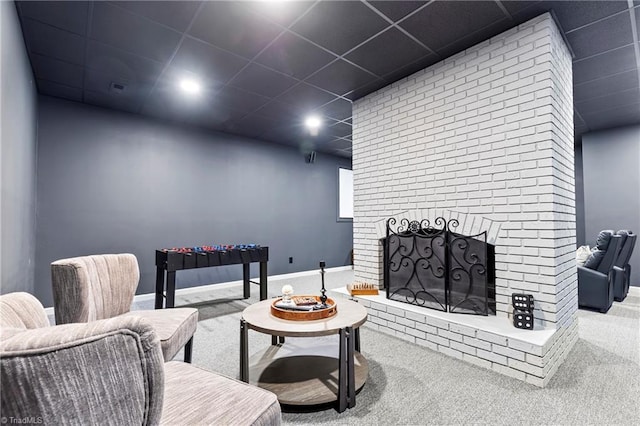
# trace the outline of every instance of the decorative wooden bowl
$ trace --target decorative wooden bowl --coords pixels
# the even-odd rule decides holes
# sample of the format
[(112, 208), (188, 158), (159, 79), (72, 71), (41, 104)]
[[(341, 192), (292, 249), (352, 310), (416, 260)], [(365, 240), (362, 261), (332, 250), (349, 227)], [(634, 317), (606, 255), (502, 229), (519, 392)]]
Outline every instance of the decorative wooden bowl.
[[(273, 301), (270, 308), (272, 315), (281, 319), (295, 321), (308, 321), (324, 319), (334, 316), (337, 312), (337, 307), (335, 301), (328, 297), (326, 302), (328, 306), (327, 308), (318, 310), (303, 311), (289, 310), (276, 307), (275, 304), (282, 300), (279, 298)], [(306, 297), (312, 297), (316, 299), (319, 304), (320, 301), (320, 296), (303, 296)]]

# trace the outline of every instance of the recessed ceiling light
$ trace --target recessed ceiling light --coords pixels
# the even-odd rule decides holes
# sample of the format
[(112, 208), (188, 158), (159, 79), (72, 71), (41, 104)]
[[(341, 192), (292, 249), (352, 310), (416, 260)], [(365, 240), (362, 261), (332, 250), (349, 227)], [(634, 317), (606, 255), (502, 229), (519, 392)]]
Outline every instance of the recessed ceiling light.
[(196, 94), (200, 93), (201, 89), (201, 88), (200, 84), (196, 81), (191, 79), (183, 79), (180, 83), (180, 88), (185, 92), (191, 94)]
[(318, 131), (322, 124), (320, 117), (316, 116), (310, 116), (305, 119), (305, 126), (309, 129), (311, 134), (314, 136), (318, 134)]

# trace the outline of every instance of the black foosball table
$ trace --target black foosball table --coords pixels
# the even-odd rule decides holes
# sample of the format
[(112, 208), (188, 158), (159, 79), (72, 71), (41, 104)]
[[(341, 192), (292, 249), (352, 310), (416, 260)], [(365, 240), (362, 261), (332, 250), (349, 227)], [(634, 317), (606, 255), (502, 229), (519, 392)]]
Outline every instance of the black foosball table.
[[(243, 264), (243, 295), (245, 299), (250, 297), (250, 283), (260, 284), (260, 300), (265, 300), (267, 296), (267, 265), (269, 252), (268, 248), (253, 244), (242, 244), (240, 245), (217, 245), (193, 247), (185, 247), (156, 250), (156, 276), (155, 309), (170, 308), (175, 307), (176, 272), (181, 270), (237, 264)], [(250, 264), (255, 262), (260, 264), (259, 283), (254, 282), (250, 280)]]

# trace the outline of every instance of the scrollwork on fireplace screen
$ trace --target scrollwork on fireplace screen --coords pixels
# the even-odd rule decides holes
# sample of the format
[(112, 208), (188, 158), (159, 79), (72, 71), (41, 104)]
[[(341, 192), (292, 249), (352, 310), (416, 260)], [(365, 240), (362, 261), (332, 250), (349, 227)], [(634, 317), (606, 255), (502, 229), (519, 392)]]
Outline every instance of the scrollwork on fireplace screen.
[(420, 221), (403, 218), (399, 223), (393, 217), (387, 221), (384, 262), (384, 279), (388, 298), (399, 301), (442, 311), (482, 315), (495, 314), (494, 254), (492, 245), (486, 243), (486, 232), (471, 236), (466, 236), (452, 231), (459, 225), (456, 219), (446, 220), (441, 217), (434, 219), (434, 226), (426, 218)]

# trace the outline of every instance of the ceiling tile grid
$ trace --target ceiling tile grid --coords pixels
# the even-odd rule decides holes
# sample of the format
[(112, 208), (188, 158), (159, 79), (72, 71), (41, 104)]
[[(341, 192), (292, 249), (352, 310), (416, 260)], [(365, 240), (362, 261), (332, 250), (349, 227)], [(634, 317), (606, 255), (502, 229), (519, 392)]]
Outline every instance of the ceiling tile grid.
[(191, 72), (211, 80), (224, 84), (230, 80), (239, 72), (249, 64), (247, 60), (217, 47), (195, 39), (189, 38), (185, 38), (177, 50), (171, 62), (171, 66)]
[(181, 32), (185, 31), (190, 23), (202, 2), (200, 1), (146, 1), (121, 1), (111, 2), (115, 5), (128, 10), (136, 14), (167, 26)]
[(291, 27), (292, 31), (339, 55), (343, 54), (389, 26), (388, 22), (364, 4), (357, 1), (351, 1), (337, 2), (325, 1), (318, 3)]
[(28, 22), (25, 31), (26, 42), (29, 46), (32, 53), (40, 54), (49, 56), (78, 65), (83, 65), (86, 40), (84, 36), (37, 21), (26, 18)]
[[(351, 157), (351, 102), (376, 90), (457, 53), (549, 10), (554, 15), (574, 55), (574, 99), (576, 136), (592, 130), (640, 122), (639, 88), (640, 84), (640, 4), (623, 0), (601, 1), (327, 1), (322, 0), (286, 2), (242, 1), (210, 1), (16, 2), (38, 89), (43, 94), (275, 142)], [(198, 99), (189, 99), (178, 92), (178, 81), (186, 76), (199, 80), (203, 89)], [(304, 117), (311, 112), (320, 115), (325, 125), (316, 137), (303, 128)], [(113, 83), (121, 84), (125, 89), (113, 91)]]
[(336, 59), (336, 56), (325, 50), (294, 34), (288, 32), (283, 34), (277, 39), (256, 58), (256, 62), (298, 79), (303, 79), (329, 63)]
[(19, 2), (19, 10), (22, 18), (29, 18), (52, 26), (61, 29), (84, 36), (86, 33), (88, 16), (89, 2), (84, 1), (72, 2), (34, 1), (32, 2)]
[(248, 59), (252, 58), (261, 51), (276, 37), (281, 33), (281, 27), (256, 13), (248, 10), (239, 2), (225, 1), (212, 1), (204, 3), (187, 32), (188, 34), (226, 50), (237, 54)]
[(458, 40), (495, 22), (508, 18), (495, 2), (459, 1), (453, 6), (447, 1), (431, 3), (401, 22), (400, 26), (412, 34), (430, 48), (437, 51)]
[(163, 62), (169, 60), (177, 46), (181, 36), (179, 32), (126, 10), (107, 2), (93, 2), (92, 9), (89, 34), (90, 38), (144, 57)]
[[(623, 12), (567, 33), (567, 38), (577, 59), (581, 59), (587, 57), (600, 53), (628, 45), (634, 42), (631, 29), (631, 21), (627, 12)], [(603, 38), (603, 34), (608, 35)]]

